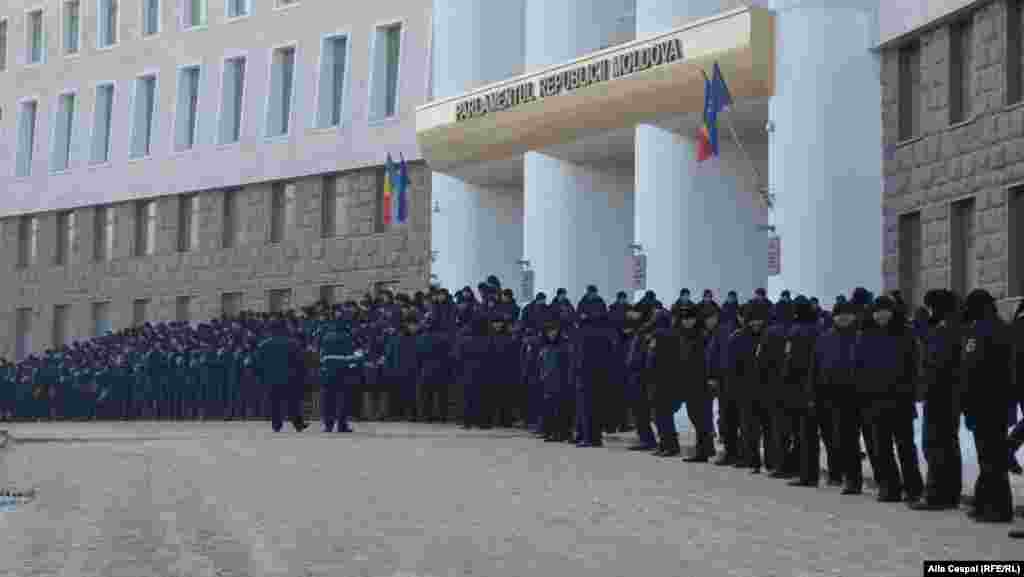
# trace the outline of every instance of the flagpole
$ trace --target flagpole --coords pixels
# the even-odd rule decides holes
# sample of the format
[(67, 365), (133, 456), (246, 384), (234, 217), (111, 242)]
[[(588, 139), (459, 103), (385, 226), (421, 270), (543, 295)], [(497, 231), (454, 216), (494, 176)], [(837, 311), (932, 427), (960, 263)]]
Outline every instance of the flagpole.
[[(759, 187), (762, 180), (760, 173), (757, 169), (746, 149), (739, 138), (729, 115), (727, 114), (725, 118), (727, 126), (735, 142), (748, 163), (758, 183)], [(768, 194), (761, 194), (762, 198), (769, 209), (773, 208), (773, 203)]]

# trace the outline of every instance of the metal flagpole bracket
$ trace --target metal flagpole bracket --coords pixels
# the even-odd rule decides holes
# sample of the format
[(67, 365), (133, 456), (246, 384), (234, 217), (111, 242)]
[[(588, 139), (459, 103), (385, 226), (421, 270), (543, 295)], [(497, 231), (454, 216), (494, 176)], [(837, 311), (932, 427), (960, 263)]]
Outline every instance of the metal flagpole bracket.
[(530, 261), (525, 259), (521, 259), (516, 261), (518, 265), (522, 266), (523, 271), (530, 268)]

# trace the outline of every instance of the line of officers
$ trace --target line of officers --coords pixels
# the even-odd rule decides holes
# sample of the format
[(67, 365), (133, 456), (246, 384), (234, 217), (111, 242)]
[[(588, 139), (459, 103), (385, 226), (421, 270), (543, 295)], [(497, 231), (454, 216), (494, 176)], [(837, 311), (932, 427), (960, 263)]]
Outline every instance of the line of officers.
[[(535, 331), (500, 315), (474, 317), (455, 334), (414, 313), (403, 316), (399, 332), (387, 340), (379, 391), (388, 391), (400, 417), (431, 420), (438, 406), (443, 420), (448, 386), (454, 379), (463, 393), (463, 427), (535, 423), (545, 442), (572, 442), (581, 447), (601, 446), (603, 433), (623, 429), (623, 407), (630, 407), (639, 439), (631, 449), (668, 457), (683, 455), (673, 416), (685, 405), (697, 442), (684, 456), (685, 461), (730, 465), (789, 479), (794, 486), (819, 486), (821, 447), (826, 451), (827, 483), (842, 487), (843, 495), (863, 492), (862, 458), (867, 457), (879, 487), (879, 502), (905, 502), (915, 510), (957, 509), (963, 487), (959, 434), (961, 415), (965, 415), (977, 449), (979, 471), (970, 517), (979, 522), (1011, 522), (1013, 513), (1009, 472), (1024, 436), (1024, 422), (1008, 433), (1024, 394), (1015, 374), (1024, 357), (1024, 339), (999, 318), (993, 297), (985, 291), (973, 291), (962, 304), (950, 290), (930, 291), (925, 300), (928, 316), (911, 323), (902, 303), (886, 295), (875, 299), (859, 288), (851, 301), (838, 303), (826, 325), (810, 300), (802, 297), (773, 305), (761, 296), (738, 308), (735, 320), (724, 321), (715, 302), (677, 303), (669, 311), (652, 302), (620, 303), (625, 316), (620, 323), (592, 290), (584, 297), (570, 322), (564, 315), (551, 315)], [(913, 429), (917, 400), (924, 401), (923, 442), (928, 478), (922, 479)], [(720, 410), (718, 431), (725, 452), (716, 456), (713, 400), (718, 397)], [(349, 344), (331, 354), (350, 355)], [(343, 421), (346, 415), (339, 413), (324, 422)]]
[(48, 352), (31, 374), (20, 374), (16, 365), (4, 363), (0, 368), (0, 415), (29, 420), (54, 418), (71, 420), (151, 418), (155, 419), (238, 418), (265, 415), (270, 411), (259, 387), (255, 356), (251, 353), (226, 349), (186, 352), (155, 349), (122, 354), (111, 360), (88, 363), (75, 362), (60, 352)]

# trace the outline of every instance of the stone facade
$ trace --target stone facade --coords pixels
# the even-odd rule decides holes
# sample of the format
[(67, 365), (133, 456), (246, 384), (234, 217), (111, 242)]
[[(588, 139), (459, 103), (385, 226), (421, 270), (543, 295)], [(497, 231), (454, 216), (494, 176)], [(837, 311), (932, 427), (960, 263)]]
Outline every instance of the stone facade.
[[(398, 290), (413, 291), (427, 288), (430, 271), (430, 170), (422, 163), (409, 164), (409, 222), (384, 228), (378, 221), (381, 167), (371, 167), (334, 174), (322, 174), (286, 181), (296, 184), (294, 226), (287, 227), (281, 243), (269, 243), (271, 182), (237, 188), (239, 235), (233, 248), (222, 248), (224, 191), (218, 190), (199, 193), (201, 212), (198, 250), (178, 252), (179, 196), (158, 197), (157, 240), (153, 256), (134, 257), (135, 204), (116, 204), (116, 231), (113, 257), (104, 262), (94, 262), (95, 206), (76, 209), (78, 235), (67, 265), (55, 266), (58, 213), (41, 213), (37, 264), (24, 268), (17, 267), (19, 217), (6, 218), (0, 224), (0, 303), (0, 356), (11, 358), (15, 354), (16, 310), (32, 309), (32, 350), (39, 351), (53, 345), (54, 306), (70, 305), (70, 338), (89, 338), (94, 334), (93, 302), (109, 302), (110, 320), (115, 331), (132, 325), (135, 299), (150, 299), (147, 320), (175, 320), (177, 297), (190, 296), (190, 318), (199, 321), (220, 315), (223, 293), (243, 293), (243, 309), (266, 311), (268, 290), (290, 289), (293, 308), (318, 301), (321, 286), (342, 286), (339, 298), (357, 297), (380, 283), (394, 283)], [(326, 238), (322, 232), (322, 194), (332, 184), (345, 203), (344, 220), (336, 224), (336, 236)]]
[(961, 123), (950, 125), (950, 50), (951, 26), (941, 21), (914, 34), (920, 43), (921, 85), (921, 127), (919, 136), (899, 143), (899, 46), (885, 47), (881, 53), (882, 122), (886, 151), (884, 162), (884, 195), (885, 235), (884, 276), (886, 289), (897, 289), (900, 284), (899, 216), (919, 211), (921, 218), (921, 269), (915, 302), (920, 303), (924, 290), (947, 287), (951, 284), (951, 206), (964, 198), (975, 199), (972, 260), (974, 273), (968, 288), (986, 288), (1008, 308), (1014, 306), (1018, 296), (1010, 285), (1009, 210), (1010, 191), (1024, 182), (1024, 104), (1007, 104), (1007, 0), (991, 0), (975, 3), (965, 15), (973, 20), (970, 105)]

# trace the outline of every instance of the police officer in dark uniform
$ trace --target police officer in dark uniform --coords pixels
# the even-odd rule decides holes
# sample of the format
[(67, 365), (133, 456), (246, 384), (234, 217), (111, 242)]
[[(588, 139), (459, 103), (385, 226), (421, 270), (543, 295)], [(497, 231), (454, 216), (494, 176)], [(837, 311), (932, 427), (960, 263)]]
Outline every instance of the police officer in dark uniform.
[(1012, 344), (1008, 328), (998, 315), (994, 299), (987, 291), (978, 289), (969, 294), (965, 303), (965, 319), (962, 365), (962, 376), (965, 389), (963, 408), (967, 418), (973, 421), (973, 430), (978, 459), (979, 471), (970, 518), (980, 522), (1007, 523), (1013, 520), (1012, 496), (1006, 454), (1007, 407), (1011, 396), (1010, 389), (1011, 376), (1010, 372)]
[(287, 328), (283, 321), (276, 321), (271, 327), (271, 335), (259, 344), (256, 351), (255, 360), (258, 374), (270, 394), (272, 428), (276, 433), (281, 430), (284, 418), (281, 405), (286, 405), (286, 409), (295, 430), (299, 433), (308, 426), (304, 421), (302, 410), (303, 382), (291, 382), (297, 371), (305, 368), (297, 365), (301, 358), (296, 346), (289, 337)]
[(924, 499), (911, 504), (911, 508), (923, 510), (956, 509), (959, 505), (962, 488), (962, 458), (959, 443), (961, 405), (960, 364), (962, 353), (958, 299), (953, 292), (945, 289), (933, 289), (926, 294), (924, 302), (930, 313), (929, 324), (924, 349), (924, 415), (923, 446), (927, 467)]
[(333, 432), (335, 424), (339, 433), (352, 432), (349, 423), (350, 411), (353, 394), (353, 382), (360, 374), (362, 355), (355, 350), (348, 323), (338, 322), (333, 324), (320, 336), (321, 400), (322, 422), (324, 432)]

